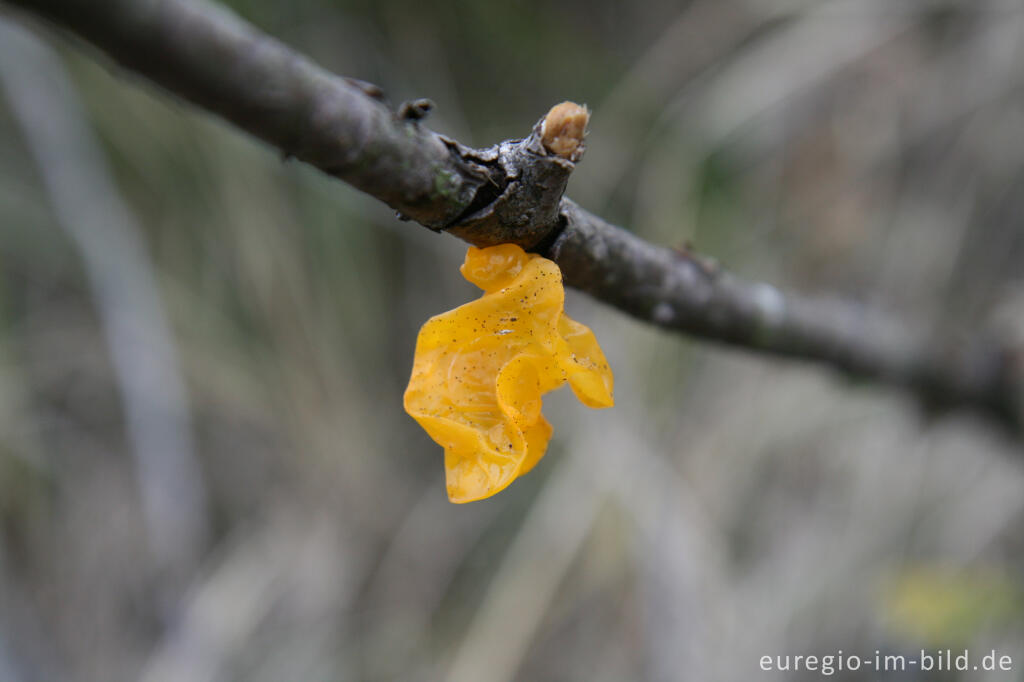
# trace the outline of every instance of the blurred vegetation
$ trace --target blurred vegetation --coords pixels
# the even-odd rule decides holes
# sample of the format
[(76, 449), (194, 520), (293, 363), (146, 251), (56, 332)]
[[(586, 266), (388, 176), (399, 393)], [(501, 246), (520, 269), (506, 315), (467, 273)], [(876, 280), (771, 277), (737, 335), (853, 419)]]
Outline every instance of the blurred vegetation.
[[(926, 423), (903, 395), (844, 383), (820, 369), (746, 356), (645, 328), (570, 291), (567, 311), (594, 329), (617, 375), (615, 410), (591, 415), (560, 394), (548, 399), (556, 437), (538, 469), (492, 500), (455, 507), (445, 500), (440, 451), (401, 409), (416, 333), (421, 322), (476, 295), (457, 273), (464, 245), (395, 218), (383, 205), (273, 152), (33, 23), (32, 28), (60, 57), (149, 256), (185, 385), (203, 511), (194, 544), (168, 556), (154, 551), (138, 444), (132, 441), (104, 318), (80, 251), (55, 212), (23, 128), (4, 99), (0, 119), (0, 680), (744, 679), (764, 654), (905, 651), (933, 645), (936, 621), (964, 645), (1010, 654), (1021, 667), (1024, 476), (1014, 445), (966, 416)], [(996, 313), (1014, 323), (1024, 319), (1024, 195), (1017, 191), (1024, 164), (1024, 11), (1000, 2), (648, 3), (454, 3), (234, 0), (233, 10), (333, 70), (382, 85), (393, 103), (423, 95), (438, 103), (428, 125), (476, 146), (522, 135), (555, 102), (572, 98), (594, 109), (588, 148), (568, 191), (582, 205), (661, 244), (698, 247), (740, 273), (800, 291), (838, 293), (882, 305), (956, 338)], [(934, 565), (975, 576), (965, 582), (892, 580), (903, 568)]]

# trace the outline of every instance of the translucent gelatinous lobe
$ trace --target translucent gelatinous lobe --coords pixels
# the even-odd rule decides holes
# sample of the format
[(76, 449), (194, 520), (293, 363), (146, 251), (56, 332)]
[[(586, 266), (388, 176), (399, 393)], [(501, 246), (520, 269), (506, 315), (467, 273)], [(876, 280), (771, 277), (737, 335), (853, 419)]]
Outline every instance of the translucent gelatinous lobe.
[(470, 247), (461, 271), (465, 278), (485, 291), (481, 298), (430, 319), (419, 332), (412, 375), (405, 396), (405, 408), (444, 450), (448, 494), (451, 502), (464, 503), (488, 497), (507, 487), (515, 478), (531, 469), (543, 455), (553, 430), (541, 413), (542, 395), (568, 382), (577, 397), (589, 408), (612, 407), (613, 376), (591, 330), (565, 315), (561, 273), (555, 263), (538, 255), (525, 253), (518, 245), (506, 244), (482, 249)]

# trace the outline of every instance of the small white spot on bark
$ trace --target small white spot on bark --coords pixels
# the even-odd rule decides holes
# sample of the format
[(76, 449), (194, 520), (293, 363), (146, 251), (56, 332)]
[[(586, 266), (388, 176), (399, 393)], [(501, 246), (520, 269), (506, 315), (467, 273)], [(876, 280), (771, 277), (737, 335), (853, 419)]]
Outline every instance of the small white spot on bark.
[(777, 289), (769, 285), (764, 284), (760, 284), (755, 287), (753, 292), (755, 303), (761, 314), (763, 321), (768, 324), (774, 325), (779, 323), (784, 313), (785, 303), (783, 296)]
[(660, 302), (653, 308), (652, 315), (654, 321), (659, 324), (667, 324), (673, 321), (675, 317), (675, 312), (671, 305), (665, 302)]

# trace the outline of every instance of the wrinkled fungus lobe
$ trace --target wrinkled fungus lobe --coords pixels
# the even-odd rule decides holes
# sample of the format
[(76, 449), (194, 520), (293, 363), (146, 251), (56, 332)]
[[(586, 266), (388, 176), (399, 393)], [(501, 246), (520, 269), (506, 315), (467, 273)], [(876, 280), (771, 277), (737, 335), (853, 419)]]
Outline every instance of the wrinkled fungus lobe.
[(463, 503), (486, 498), (506, 488), (516, 477), (529, 471), (542, 458), (553, 430), (541, 413), (542, 395), (568, 382), (579, 400), (591, 408), (612, 407), (613, 376), (592, 332), (563, 313), (564, 295), (560, 270), (553, 261), (523, 251), (518, 245), (506, 244), (482, 249), (470, 247), (461, 271), (465, 278), (485, 291), (481, 298), (430, 319), (419, 332), (411, 380), (405, 394), (405, 408), (444, 450), (448, 496), (452, 502)]

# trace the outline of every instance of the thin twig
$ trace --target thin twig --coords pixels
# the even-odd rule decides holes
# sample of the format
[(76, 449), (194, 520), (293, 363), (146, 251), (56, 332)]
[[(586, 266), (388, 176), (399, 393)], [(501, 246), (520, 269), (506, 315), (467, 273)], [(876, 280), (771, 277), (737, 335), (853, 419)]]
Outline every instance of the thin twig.
[(655, 247), (560, 197), (573, 162), (544, 152), (536, 128), (525, 140), (505, 142), (486, 150), (472, 150), (427, 129), (419, 120), (423, 107), (407, 106), (392, 112), (374, 85), (334, 76), (222, 8), (196, 0), (11, 0), (14, 4), (54, 22), (99, 47), (125, 68), (143, 75), (176, 94), (219, 115), (290, 155), (309, 163), (386, 202), (404, 217), (479, 245), (513, 241), (548, 255), (560, 265), (566, 282), (635, 317), (659, 326), (759, 352), (825, 363), (853, 377), (906, 387), (931, 409), (969, 407), (1020, 433), (1024, 432), (1021, 355), (981, 334), (971, 347), (953, 346), (855, 303), (783, 294), (772, 286), (744, 281), (697, 254)]

